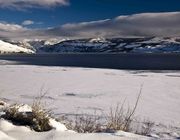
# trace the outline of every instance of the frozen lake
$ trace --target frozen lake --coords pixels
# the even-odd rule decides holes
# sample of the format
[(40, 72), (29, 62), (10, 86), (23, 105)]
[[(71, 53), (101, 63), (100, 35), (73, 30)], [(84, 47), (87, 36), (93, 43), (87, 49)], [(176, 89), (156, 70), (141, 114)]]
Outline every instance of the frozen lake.
[[(141, 85), (143, 85), (142, 94), (135, 114), (137, 118), (143, 121), (143, 119), (148, 119), (156, 123), (156, 127), (154, 129), (154, 133), (161, 137), (167, 137), (171, 139), (175, 137), (179, 137), (180, 112), (179, 108), (180, 104), (180, 75), (178, 59), (172, 60), (171, 54), (169, 57), (161, 57), (167, 61), (161, 61), (161, 66), (165, 64), (173, 64), (173, 66), (178, 66), (176, 70), (171, 70), (167, 71), (158, 69), (153, 70), (155, 67), (151, 70), (118, 70), (122, 64), (126, 62), (129, 67), (132, 62), (127, 63), (127, 56), (125, 54), (123, 60), (115, 60), (115, 58), (119, 58), (117, 54), (110, 58), (111, 55), (101, 55), (96, 56), (97, 61), (95, 61), (92, 54), (88, 55), (69, 55), (28, 55), (0, 56), (2, 60), (0, 60), (0, 97), (1, 99), (10, 103), (23, 103), (32, 104), (35, 98), (40, 95), (42, 90), (42, 93), (47, 92), (46, 96), (44, 96), (43, 101), (48, 109), (52, 109), (56, 117), (63, 115), (71, 116), (84, 113), (93, 114), (95, 110), (99, 113), (105, 114), (109, 112), (110, 107), (115, 107), (118, 103), (122, 103), (126, 98), (126, 107), (133, 107), (139, 92)], [(145, 63), (132, 64), (136, 66), (140, 69), (146, 69), (153, 64), (157, 63), (155, 62), (148, 61), (147, 56), (143, 60), (142, 55), (140, 60), (134, 60), (130, 57), (131, 61), (142, 62), (144, 61), (148, 63)], [(86, 67), (99, 67), (98, 63), (100, 64), (101, 68), (108, 67), (112, 69), (80, 68), (82, 64)], [(69, 67), (61, 67), (65, 65)], [(168, 68), (172, 69), (172, 65)], [(116, 70), (111, 68), (118, 68)], [(150, 59), (154, 59), (152, 56)], [(144, 67), (139, 67), (140, 66), (146, 66)]]

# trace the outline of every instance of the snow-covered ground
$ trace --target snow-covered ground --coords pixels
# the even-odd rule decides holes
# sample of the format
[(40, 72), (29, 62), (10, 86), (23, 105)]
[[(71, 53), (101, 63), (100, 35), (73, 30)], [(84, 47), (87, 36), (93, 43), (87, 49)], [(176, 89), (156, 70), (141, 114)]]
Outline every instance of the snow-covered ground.
[(68, 132), (64, 131), (65, 132), (54, 130), (52, 130), (48, 132), (42, 132), (40, 133), (32, 131), (28, 128), (23, 126), (16, 126), (4, 120), (0, 120), (0, 140), (153, 140), (153, 138), (150, 138), (142, 136), (124, 132), (120, 131), (115, 133), (108, 133), (84, 134), (80, 134), (72, 132)]
[[(53, 109), (56, 116), (63, 114), (90, 113), (93, 113), (95, 108), (101, 112), (107, 113), (110, 107), (114, 106), (118, 103), (123, 102), (126, 98), (126, 104), (133, 108), (141, 86), (143, 84), (142, 94), (136, 112), (136, 116), (142, 119), (146, 118), (156, 123), (156, 129), (154, 130), (154, 134), (160, 137), (172, 139), (173, 138), (180, 138), (180, 92), (180, 71), (129, 71), (121, 70), (99, 69), (80, 68), (60, 67), (31, 66), (23, 65), (3, 65), (7, 62), (3, 61), (1, 66), (0, 64), (0, 98), (10, 103), (25, 103), (32, 104), (34, 97), (38, 96), (41, 91), (48, 91), (44, 99), (48, 108)], [(0, 128), (2, 135), (8, 134), (10, 136), (18, 139), (20, 136), (23, 140), (27, 136), (31, 139), (32, 134), (37, 139), (41, 138), (44, 139), (52, 138), (56, 139), (60, 138), (79, 139), (111, 139), (126, 139), (122, 136), (122, 132), (115, 134), (77, 134), (57, 133), (54, 131), (43, 133), (40, 135), (34, 132), (30, 131), (23, 133), (14, 127), (12, 129), (5, 131), (0, 123), (1, 127)], [(133, 139), (140, 139), (140, 137), (136, 138)]]

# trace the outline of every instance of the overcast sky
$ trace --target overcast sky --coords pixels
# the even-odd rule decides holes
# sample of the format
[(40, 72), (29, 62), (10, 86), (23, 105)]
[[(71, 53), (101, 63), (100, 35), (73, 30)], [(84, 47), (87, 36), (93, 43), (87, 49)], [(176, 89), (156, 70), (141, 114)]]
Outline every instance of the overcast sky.
[(180, 0), (147, 0), (149, 1), (141, 0), (0, 0), (0, 38), (11, 39), (16, 39), (20, 40), (28, 38), (29, 39), (33, 39), (40, 38), (44, 39), (51, 38), (78, 38), (87, 37), (85, 38), (94, 37), (106, 37), (149, 36), (180, 36)]

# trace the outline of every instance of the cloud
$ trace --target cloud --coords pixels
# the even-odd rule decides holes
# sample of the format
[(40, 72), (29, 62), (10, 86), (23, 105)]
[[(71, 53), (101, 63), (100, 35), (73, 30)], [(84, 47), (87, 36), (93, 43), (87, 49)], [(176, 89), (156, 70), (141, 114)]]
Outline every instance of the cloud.
[(18, 40), (23, 39), (23, 35), (24, 33), (28, 33), (30, 30), (26, 28), (21, 26), (21, 25), (14, 24), (10, 24), (5, 22), (0, 22), (0, 39), (16, 39)]
[(21, 24), (25, 26), (34, 24), (34, 21), (30, 20), (26, 20), (22, 22), (23, 23)]
[(108, 37), (114, 37), (135, 36), (180, 36), (180, 12), (170, 12), (166, 13), (146, 13), (123, 16), (120, 16), (113, 19), (102, 20), (98, 21), (88, 22), (78, 23), (72, 24), (68, 24), (55, 28), (49, 30), (48, 32), (57, 36), (61, 36), (61, 35), (74, 37), (72, 36), (83, 37), (95, 37), (99, 36)]
[(77, 23), (71, 23), (59, 26), (60, 27), (55, 27), (44, 29), (31, 29), (25, 28), (19, 25), (15, 25), (9, 24), (3, 25), (3, 23), (0, 24), (0, 33), (1, 37), (21, 39), (28, 38), (38, 38), (42, 39), (51, 38), (88, 38), (101, 36), (104, 37), (129, 37), (136, 36), (134, 37), (157, 36), (180, 36), (180, 12), (169, 12), (165, 13), (146, 13), (130, 15), (122, 16), (117, 17), (113, 19), (109, 19), (97, 21)]
[(0, 33), (3, 32), (8, 32), (6, 33), (11, 32), (18, 32), (20, 31), (27, 30), (20, 25), (16, 24), (10, 24), (5, 22), (1, 22), (0, 25)]
[(0, 0), (0, 7), (3, 8), (8, 8), (13, 9), (11, 8), (15, 9), (13, 8), (20, 10), (31, 8), (47, 8), (57, 6), (67, 5), (69, 4), (68, 0)]

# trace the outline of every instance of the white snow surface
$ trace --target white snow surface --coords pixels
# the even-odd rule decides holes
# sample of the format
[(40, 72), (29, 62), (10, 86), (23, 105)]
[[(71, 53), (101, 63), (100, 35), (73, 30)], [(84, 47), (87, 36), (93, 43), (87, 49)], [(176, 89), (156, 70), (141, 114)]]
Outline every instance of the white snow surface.
[[(180, 71), (131, 71), (121, 70), (99, 69), (81, 68), (59, 67), (34, 66), (20, 65), (0, 65), (0, 98), (12, 103), (23, 103), (32, 104), (34, 97), (39, 96), (42, 91), (49, 93), (45, 95), (44, 99), (47, 108), (53, 109), (56, 116), (63, 114), (94, 113), (94, 109), (105, 113), (109, 112), (109, 108), (117, 105), (117, 103), (122, 103), (126, 98), (126, 105), (132, 107), (134, 106), (137, 97), (140, 89), (140, 86), (143, 85), (142, 94), (135, 115), (141, 119), (147, 118), (160, 126), (177, 127), (176, 131), (168, 132), (180, 137), (180, 132), (178, 132), (180, 127), (180, 93), (179, 95), (180, 87)], [(121, 138), (125, 140), (128, 136), (117, 137), (117, 134), (73, 134), (69, 135), (68, 132), (61, 134), (54, 131), (43, 133), (41, 136), (34, 132), (22, 133), (18, 134), (18, 129), (8, 130), (3, 130), (0, 128), (4, 137), (8, 132), (8, 136), (16, 139), (19, 135), (23, 140), (26, 136), (30, 138), (32, 134), (35, 138), (48, 139), (48, 137), (52, 137), (57, 140), (59, 135), (61, 138), (78, 139), (101, 139), (105, 140), (109, 138), (121, 140)], [(140, 139), (139, 137), (134, 139)]]
[(16, 110), (19, 112), (32, 112), (32, 110), (31, 106), (30, 106), (26, 104), (21, 104), (19, 105), (12, 106), (18, 109)]
[(35, 132), (26, 127), (22, 126), (16, 126), (9, 122), (5, 120), (1, 119), (0, 122), (0, 140), (150, 140), (153, 138), (150, 138), (142, 136), (124, 132), (121, 131), (114, 133), (88, 134), (81, 134), (69, 132), (62, 132), (54, 130), (47, 132), (40, 132), (42, 133)]
[(50, 39), (45, 41), (44, 45), (54, 45), (64, 41), (69, 40), (68, 38), (64, 39), (66, 38), (62, 39), (57, 39), (53, 38), (55, 39)]
[(54, 119), (50, 118), (49, 121), (50, 126), (56, 130), (59, 131), (67, 131), (67, 129), (65, 125), (59, 122), (58, 122)]
[(17, 53), (21, 52), (28, 53), (33, 53), (35, 52), (31, 50), (26, 48), (20, 47), (19, 46), (8, 43), (1, 40), (0, 41), (0, 53)]
[(97, 42), (101, 42), (102, 43), (107, 42), (105, 38), (101, 37), (97, 37), (99, 38), (93, 38), (88, 42), (92, 43)]

